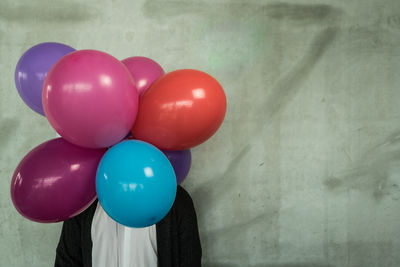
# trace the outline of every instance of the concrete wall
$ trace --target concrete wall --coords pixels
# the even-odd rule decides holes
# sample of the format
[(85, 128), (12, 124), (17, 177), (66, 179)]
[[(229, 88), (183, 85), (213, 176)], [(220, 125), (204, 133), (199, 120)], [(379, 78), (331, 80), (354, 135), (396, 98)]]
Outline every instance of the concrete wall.
[(221, 82), (228, 97), (228, 112), (224, 123), (218, 133), (206, 143), (193, 149), (193, 168), (184, 185), (192, 195), (197, 210), (204, 255), (204, 266), (213, 267), (275, 266), (283, 267), (400, 266), (400, 82), (400, 1), (365, 0), (317, 1), (313, 0), (271, 1), (232, 1), (90, 0), (86, 1), (70, 0), (55, 1), (1, 0), (0, 5), (0, 225), (0, 267), (52, 266), (61, 224), (41, 224), (30, 222), (18, 214), (11, 204), (9, 189), (12, 172), (24, 155), (34, 147), (56, 135), (45, 119), (31, 111), (18, 96), (13, 79), (16, 62), (26, 49), (40, 42), (55, 41), (68, 44), (78, 49), (89, 48), (103, 50), (121, 59), (135, 55), (147, 56), (157, 61), (168, 71), (183, 68), (194, 68), (208, 72)]

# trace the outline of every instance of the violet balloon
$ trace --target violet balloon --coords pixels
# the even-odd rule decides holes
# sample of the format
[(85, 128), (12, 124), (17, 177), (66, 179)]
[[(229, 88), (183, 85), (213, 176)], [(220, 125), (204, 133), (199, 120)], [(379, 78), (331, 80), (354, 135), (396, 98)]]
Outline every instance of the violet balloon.
[(15, 171), (11, 183), (11, 197), (15, 207), (21, 215), (33, 221), (45, 223), (62, 221), (72, 217), (78, 214), (87, 208), (96, 198), (95, 182), (97, 166), (107, 149), (90, 149), (79, 147), (68, 142), (61, 138), (57, 138), (46, 142), (38, 146), (29, 152), (21, 161)]
[(135, 121), (138, 108), (138, 94), (132, 77), (127, 69), (119, 60), (104, 52), (93, 50), (79, 50), (64, 57), (53, 66), (44, 82), (42, 95), (43, 105), (47, 119), (56, 131), (64, 138), (70, 142), (77, 145), (90, 148), (102, 148), (111, 146), (122, 140), (130, 131)]
[(191, 166), (191, 152), (188, 148), (188, 150), (174, 151), (167, 151), (163, 150), (162, 152), (166, 155), (174, 169), (178, 185), (181, 184), (188, 174)]
[(141, 95), (150, 87), (152, 83), (164, 74), (164, 70), (162, 68), (158, 63), (151, 59), (146, 57), (142, 57), (136, 56), (138, 57), (130, 57), (123, 60), (122, 59), (122, 63), (127, 67), (131, 74), (136, 84), (139, 95)]
[(14, 78), (15, 78), (15, 83), (19, 94), (23, 100), (31, 109), (44, 116), (45, 116), (42, 104), (42, 90), (43, 84), (48, 72), (51, 68), (59, 59), (75, 50), (74, 48), (60, 43), (49, 42), (45, 43), (41, 43), (30, 48), (21, 56), (16, 66)]

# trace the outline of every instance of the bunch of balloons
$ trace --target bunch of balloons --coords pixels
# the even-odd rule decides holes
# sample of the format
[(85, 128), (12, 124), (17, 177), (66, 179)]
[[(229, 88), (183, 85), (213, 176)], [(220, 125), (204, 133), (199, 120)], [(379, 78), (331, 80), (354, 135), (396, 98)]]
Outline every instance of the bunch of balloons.
[(15, 72), (15, 83), (21, 97), (30, 108), (45, 117), (61, 138), (50, 140), (36, 147), (25, 156), (15, 170), (11, 184), (11, 195), (14, 206), (26, 218), (39, 222), (58, 222), (73, 217), (87, 208), (97, 197), (109, 216), (123, 225), (134, 227), (144, 227), (157, 223), (170, 211), (175, 198), (177, 185), (185, 179), (191, 166), (191, 148), (204, 142), (215, 133), (223, 121), (226, 110), (226, 97), (220, 84), (211, 76), (198, 70), (184, 69), (166, 73), (158, 63), (146, 57), (131, 57), (121, 61), (106, 53), (94, 50), (76, 50), (61, 43), (41, 43), (27, 50), (19, 60)]

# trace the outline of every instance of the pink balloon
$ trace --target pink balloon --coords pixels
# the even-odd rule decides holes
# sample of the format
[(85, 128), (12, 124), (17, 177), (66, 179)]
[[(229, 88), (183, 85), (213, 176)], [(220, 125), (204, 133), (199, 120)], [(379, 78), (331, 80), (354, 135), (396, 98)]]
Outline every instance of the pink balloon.
[(38, 146), (29, 152), (19, 164), (14, 173), (11, 183), (11, 197), (15, 207), (21, 215), (33, 221), (45, 223), (62, 221), (72, 217), (78, 214), (87, 208), (96, 199), (95, 180), (97, 167), (106, 149), (90, 149), (79, 147), (68, 142), (61, 138), (57, 138), (46, 142)]
[(126, 67), (118, 60), (110, 55), (103, 52), (92, 50), (80, 50), (69, 54), (60, 59), (50, 70), (44, 82), (42, 94), (42, 102), (47, 119), (55, 130), (64, 138), (70, 142), (77, 145), (90, 148), (102, 148), (111, 146), (119, 142), (127, 135), (135, 121), (138, 107), (138, 94), (132, 77)]
[(133, 77), (138, 91), (139, 95), (141, 95), (150, 87), (152, 83), (164, 74), (164, 71), (160, 65), (156, 62), (149, 58), (145, 57), (130, 57), (123, 60), (122, 61), (128, 69)]

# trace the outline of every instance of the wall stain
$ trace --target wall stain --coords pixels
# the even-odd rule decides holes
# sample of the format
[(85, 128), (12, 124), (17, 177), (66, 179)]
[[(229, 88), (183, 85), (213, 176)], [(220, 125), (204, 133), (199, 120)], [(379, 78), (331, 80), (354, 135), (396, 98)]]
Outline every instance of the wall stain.
[(265, 14), (270, 17), (275, 19), (282, 20), (292, 20), (298, 22), (306, 22), (311, 24), (318, 23), (318, 24), (327, 19), (332, 18), (336, 21), (338, 16), (342, 15), (343, 11), (340, 9), (329, 5), (323, 4), (292, 4), (286, 3), (280, 2), (282, 3), (274, 3), (265, 5), (264, 10)]
[(222, 12), (226, 16), (232, 16), (236, 18), (239, 15), (245, 16), (250, 13), (254, 16), (264, 15), (273, 19), (282, 20), (291, 20), (304, 23), (316, 23), (320, 24), (323, 20), (332, 18), (334, 19), (343, 13), (341, 9), (323, 4), (294, 4), (281, 2), (265, 4), (247, 3), (205, 3), (181, 1), (159, 1), (147, 0), (143, 5), (142, 9), (145, 15), (154, 18), (162, 18), (193, 14), (218, 18)]
[[(320, 263), (306, 262), (308, 263), (292, 263), (272, 264), (247, 264), (244, 266), (249, 267), (335, 267), (332, 265)], [(206, 262), (202, 265), (205, 267), (242, 267), (245, 265), (241, 264), (237, 264), (221, 262)]]
[(59, 1), (43, 0), (39, 2), (35, 2), (16, 5), (14, 4), (11, 5), (0, 1), (0, 20), (18, 23), (46, 22), (57, 23), (76, 23), (90, 20), (98, 14), (98, 8), (81, 3), (72, 3), (68, 1)]
[[(249, 152), (252, 147), (247, 143), (233, 159), (231, 159), (224, 172), (218, 177), (210, 181), (204, 183), (197, 186), (191, 194), (194, 199), (199, 199), (203, 200), (198, 205), (197, 212), (200, 218), (213, 204), (215, 204), (220, 197), (231, 192), (235, 187), (241, 178), (239, 166), (242, 161)], [(221, 191), (216, 191), (215, 188), (225, 188)]]
[(4, 146), (9, 143), (10, 138), (15, 136), (17, 134), (19, 125), (20, 125), (21, 121), (21, 120), (10, 118), (1, 118), (0, 121), (0, 130), (1, 128), (0, 135), (0, 143)]
[[(251, 227), (252, 225), (256, 225), (262, 223), (267, 227), (270, 227), (273, 220), (273, 217), (277, 215), (276, 214), (270, 213), (264, 213), (253, 217), (247, 221), (245, 222), (235, 224), (224, 227), (217, 229), (212, 230), (207, 232), (205, 236), (207, 238), (215, 238), (216, 235), (219, 235), (234, 236), (241, 232), (246, 231), (252, 231)], [(272, 222), (270, 224), (266, 224), (267, 220)], [(267, 231), (270, 229), (264, 229)]]
[[(396, 254), (397, 249), (395, 251), (393, 241), (383, 241), (376, 240), (372, 241), (349, 241), (347, 245), (350, 252), (349, 257), (348, 266), (398, 266), (398, 261), (392, 256)], [(382, 259), (385, 259), (385, 263), (386, 264), (382, 265)]]
[(390, 181), (390, 173), (397, 172), (394, 168), (400, 165), (400, 131), (396, 131), (385, 138), (385, 140), (373, 146), (358, 159), (351, 163), (349, 168), (341, 172), (326, 178), (323, 183), (327, 189), (332, 192), (341, 192), (344, 190), (349, 189), (356, 190), (370, 194), (375, 200), (379, 201), (386, 196), (392, 196), (393, 199), (397, 200), (400, 193), (400, 191), (396, 183)]
[(387, 26), (392, 28), (399, 29), (400, 29), (400, 15), (396, 14), (397, 15), (393, 15), (386, 18), (386, 22)]

